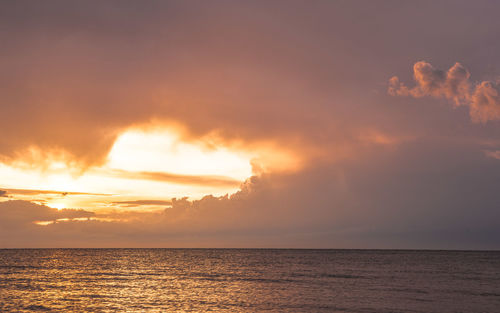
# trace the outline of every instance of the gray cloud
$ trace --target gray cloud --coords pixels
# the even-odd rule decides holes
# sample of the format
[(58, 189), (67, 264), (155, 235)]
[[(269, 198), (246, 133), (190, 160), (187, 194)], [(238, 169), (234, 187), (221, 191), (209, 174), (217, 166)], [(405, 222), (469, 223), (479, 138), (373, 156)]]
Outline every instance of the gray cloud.
[(7, 197), (7, 191), (4, 190), (0, 190), (0, 197)]

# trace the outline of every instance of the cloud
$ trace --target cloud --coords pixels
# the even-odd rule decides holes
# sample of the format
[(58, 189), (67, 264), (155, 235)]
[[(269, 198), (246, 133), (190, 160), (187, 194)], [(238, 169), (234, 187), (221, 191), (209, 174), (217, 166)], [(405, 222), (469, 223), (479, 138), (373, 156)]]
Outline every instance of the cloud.
[[(62, 3), (49, 10), (43, 6), (22, 10), (16, 5), (7, 5), (2, 15), (0, 28), (13, 29), (13, 33), (0, 33), (0, 40), (8, 46), (1, 58), (0, 90), (2, 106), (9, 108), (0, 115), (0, 132), (11, 134), (0, 138), (0, 156), (7, 160), (22, 158), (29, 147), (37, 147), (46, 154), (64, 155), (68, 161), (77, 161), (85, 165), (102, 163), (118, 135), (132, 125), (148, 124), (152, 119), (166, 124), (186, 126), (185, 137), (200, 137), (215, 131), (226, 140), (243, 140), (250, 143), (261, 140), (277, 140), (302, 136), (303, 129), (293, 131), (288, 125), (307, 124), (316, 118), (303, 113), (302, 105), (312, 92), (299, 88), (306, 79), (306, 70), (299, 75), (289, 76), (286, 70), (287, 65), (304, 66), (301, 55), (286, 49), (291, 60), (277, 62), (273, 51), (284, 51), (287, 43), (278, 43), (273, 36), (261, 36), (274, 22), (273, 18), (263, 16), (259, 8), (224, 3), (211, 6), (200, 3), (194, 5), (157, 3), (139, 13), (131, 3), (124, 4), (123, 12), (107, 5), (99, 5), (101, 14), (94, 10), (93, 5), (82, 5), (77, 9)], [(261, 18), (239, 21), (232, 16), (250, 17), (247, 10), (251, 10)], [(88, 19), (96, 22), (95, 28), (88, 28)], [(28, 24), (19, 25), (19, 20), (26, 20)], [(226, 39), (221, 41), (221, 28)], [(130, 42), (135, 42), (133, 49), (129, 49)], [(27, 53), (36, 49), (37, 54)], [(19, 16), (15, 20), (7, 16)], [(275, 90), (277, 84), (282, 91)], [(290, 141), (282, 140), (283, 145)]]
[(228, 177), (212, 175), (186, 175), (169, 173), (159, 172), (146, 172), (148, 171), (137, 172), (115, 169), (102, 171), (103, 175), (115, 176), (121, 178), (148, 180), (177, 183), (178, 184), (197, 185), (220, 186), (237, 186), (242, 183), (238, 180)]
[(470, 113), (473, 120), (477, 122), (486, 122), (490, 120), (500, 120), (500, 86), (498, 82), (487, 81), (483, 81), (477, 85), (472, 95), (470, 103)]
[[(200, 200), (177, 199), (162, 212), (100, 212), (90, 219), (61, 221), (43, 227), (32, 222), (44, 218), (63, 218), (57, 212), (39, 207), (13, 227), (0, 216), (0, 246), (159, 246), (389, 247), (498, 248), (498, 176), (498, 160), (485, 157), (483, 150), (499, 151), (498, 143), (487, 147), (477, 142), (498, 141), (498, 124), (473, 125), (437, 106), (411, 106), (393, 105), (402, 99), (385, 96), (377, 86), (380, 81), (406, 69), (409, 60), (422, 55), (437, 60), (467, 60), (468, 68), (493, 76), (500, 51), (498, 1), (480, 5), (464, 2), (452, 6), (438, 2), (419, 3), (419, 11), (412, 2), (396, 2), (388, 4), (324, 1), (311, 6), (303, 2), (290, 2), (286, 7), (276, 2), (155, 2), (138, 10), (136, 4), (124, 1), (119, 10), (111, 2), (4, 3), (0, 15), (2, 48), (0, 60), (0, 161), (11, 162), (25, 157), (31, 146), (38, 151), (26, 164), (34, 166), (59, 155), (72, 165), (88, 166), (103, 163), (116, 137), (131, 127), (157, 123), (179, 129), (183, 142), (215, 135), (223, 145), (252, 149), (265, 141), (303, 156), (305, 167), (293, 174), (267, 173), (246, 183), (236, 195), (224, 197), (208, 196)], [(472, 82), (468, 71), (458, 64), (443, 72), (424, 62), (415, 67), (417, 84), (409, 86), (396, 77), (390, 80), (390, 94), (411, 97), (438, 97), (471, 109), (471, 117), (478, 121), (496, 120), (498, 83)], [(15, 216), (27, 204), (11, 203), (1, 211), (2, 216)]]
[(426, 96), (443, 97), (452, 100), (456, 105), (460, 105), (462, 101), (466, 100), (469, 96), (468, 94), (469, 84), (468, 80), (470, 76), (469, 72), (458, 62), (446, 72), (435, 68), (431, 64), (421, 61), (414, 64), (413, 70), (416, 86), (412, 88), (408, 88), (404, 83), (400, 82), (398, 77), (394, 76), (389, 81), (388, 94), (395, 96), (412, 96), (417, 98)]
[(48, 190), (26, 189), (4, 189), (11, 194), (16, 195), (59, 195), (63, 196), (72, 195), (83, 195), (104, 196), (108, 196), (111, 194), (92, 193), (78, 192), (66, 191)]
[(485, 150), (484, 152), (486, 156), (491, 158), (498, 159), (500, 160), (500, 150), (493, 151)]
[[(372, 5), (368, 11), (352, 3), (322, 2), (313, 7), (297, 1), (285, 8), (277, 3), (230, 3), (223, 1), (208, 5), (200, 1), (195, 4), (157, 2), (138, 11), (135, 4), (126, 1), (119, 9), (107, 3), (70, 5), (66, 3), (31, 5), (5, 4), (0, 15), (0, 28), (12, 30), (0, 33), (0, 41), (5, 45), (0, 62), (0, 103), (2, 110), (0, 125), (0, 139), (0, 160), (8, 162), (25, 157), (28, 149), (33, 146), (43, 152), (34, 161), (39, 162), (51, 155), (61, 155), (65, 162), (75, 161), (86, 166), (103, 163), (115, 139), (129, 127), (156, 122), (185, 128), (184, 139), (200, 138), (211, 133), (218, 134), (223, 144), (240, 143), (249, 147), (265, 140), (304, 154), (325, 155), (332, 159), (348, 150), (358, 135), (360, 127), (383, 127), (391, 131), (402, 131), (408, 126), (398, 121), (397, 112), (381, 109), (384, 100), (370, 93), (389, 68), (391, 73), (417, 52), (437, 58), (448, 58), (451, 51), (441, 44), (441, 38), (448, 38), (451, 47), (462, 46), (464, 38), (476, 42), (489, 42), (488, 53), (497, 56), (499, 49), (494, 30), (499, 26), (495, 15), (499, 5), (490, 3), (487, 10), (464, 4), (455, 6), (452, 14), (439, 4), (425, 4), (426, 9), (416, 13), (408, 3), (398, 3), (392, 10)], [(436, 87), (445, 88), (452, 101), (459, 100), (465, 72), (458, 66), (447, 74), (424, 65), (418, 72), (433, 79), (424, 81), (420, 92), (436, 93)], [(488, 61), (474, 59), (478, 50), (470, 48), (460, 55), (473, 65)], [(402, 88), (399, 81), (393, 78), (393, 94), (409, 93), (410, 88)], [(349, 14), (353, 14), (362, 22), (353, 27)], [(468, 32), (457, 36), (447, 32), (463, 28)], [(462, 18), (446, 18), (447, 29), (441, 27), (444, 14)], [(376, 36), (369, 35), (375, 24), (381, 30)], [(409, 33), (419, 33), (411, 40), (402, 38)], [(469, 15), (481, 20), (482, 24), (473, 23)], [(381, 56), (374, 62), (374, 53)]]
[[(500, 218), (497, 208), (497, 185), (500, 174), (497, 162), (486, 159), (479, 149), (471, 149), (470, 143), (443, 146), (441, 141), (420, 139), (403, 143), (396, 149), (381, 149), (377, 146), (371, 146), (370, 158), (348, 159), (334, 163), (319, 163), (311, 165), (308, 170), (293, 174), (265, 174), (249, 178), (235, 194), (218, 197), (209, 195), (197, 200), (182, 198), (172, 199), (170, 206), (158, 211), (125, 211), (118, 207), (122, 204), (161, 203), (154, 200), (118, 202), (116, 209), (93, 213), (80, 210), (57, 210), (24, 201), (11, 201), (0, 203), (0, 246), (91, 247), (235, 247), (313, 247), (334, 248), (338, 247), (377, 248), (499, 248), (498, 222)], [(37, 226), (36, 221), (52, 222)], [(477, 173), (478, 165), (485, 170)]]
[[(328, 29), (346, 29), (333, 25), (342, 19), (332, 18), (332, 14), (344, 18), (334, 3), (323, 3), (313, 8), (296, 3), (285, 10), (278, 4), (242, 4), (223, 1), (210, 5), (199, 2), (194, 5), (165, 3), (158, 2), (138, 12), (136, 6), (126, 2), (120, 11), (108, 4), (91, 5), (82, 4), (77, 7), (62, 3), (29, 7), (5, 4), (0, 21), (0, 28), (13, 31), (0, 33), (0, 40), (6, 46), (0, 59), (0, 102), (4, 110), (0, 116), (0, 133), (10, 135), (0, 137), (0, 161), (10, 162), (27, 157), (30, 148), (40, 150), (40, 154), (25, 162), (31, 165), (54, 157), (66, 162), (76, 162), (82, 167), (105, 163), (107, 155), (117, 137), (131, 127), (156, 123), (179, 128), (184, 140), (198, 139), (211, 134), (217, 135), (222, 145), (238, 145), (251, 148), (265, 142), (298, 152), (305, 156), (344, 149), (357, 135), (356, 125), (366, 125), (366, 121), (350, 119), (357, 114), (353, 102), (364, 103), (350, 98), (350, 93), (358, 95), (359, 87), (354, 93), (351, 83), (368, 83), (359, 79), (361, 72), (353, 70), (350, 50), (369, 50), (364, 47), (339, 49), (346, 42), (340, 34), (333, 36), (316, 30), (324, 22), (333, 24)], [(358, 69), (369, 69), (363, 65), (373, 63), (364, 56)], [(303, 16), (304, 9), (313, 10), (314, 14)], [(96, 23), (89, 28), (89, 19)]]
[(435, 68), (429, 63), (422, 61), (415, 63), (413, 68), (414, 74), (415, 86), (410, 88), (400, 81), (396, 75), (389, 80), (388, 94), (394, 96), (409, 96), (417, 98), (428, 96), (447, 99), (453, 102), (456, 106), (465, 105), (469, 107), (471, 119), (475, 122), (480, 122), (484, 123), (491, 120), (500, 120), (500, 97), (499, 93), (500, 87), (497, 82), (489, 81), (485, 81), (473, 84), (469, 79), (471, 75), (466, 68), (461, 64), (457, 62), (446, 72)]
[(127, 201), (120, 201), (112, 202), (112, 204), (122, 206), (132, 207), (141, 206), (156, 205), (156, 206), (160, 205), (162, 206), (171, 205), (173, 201), (163, 200), (131, 200)]
[(0, 224), (8, 229), (20, 227), (28, 225), (29, 226), (36, 221), (51, 221), (59, 219), (86, 218), (94, 216), (95, 213), (79, 209), (67, 209), (59, 210), (27, 201), (19, 200), (11, 200), (0, 203)]
[(7, 197), (7, 191), (4, 190), (0, 190), (0, 197)]

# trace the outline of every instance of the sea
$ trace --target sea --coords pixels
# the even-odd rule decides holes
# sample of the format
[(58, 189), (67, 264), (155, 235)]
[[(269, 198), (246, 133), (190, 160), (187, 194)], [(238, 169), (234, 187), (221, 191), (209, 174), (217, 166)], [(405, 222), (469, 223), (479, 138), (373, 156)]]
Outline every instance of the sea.
[(500, 251), (351, 250), (257, 249), (0, 249), (0, 312), (344, 312), (395, 313), (500, 312)]

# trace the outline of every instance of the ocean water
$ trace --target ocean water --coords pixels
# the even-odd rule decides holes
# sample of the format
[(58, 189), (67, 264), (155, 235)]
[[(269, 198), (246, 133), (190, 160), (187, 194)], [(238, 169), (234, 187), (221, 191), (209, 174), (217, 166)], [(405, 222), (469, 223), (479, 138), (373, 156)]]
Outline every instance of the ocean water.
[(400, 312), (444, 313), (449, 312), (500, 312), (500, 252), (425, 251), (334, 250), (200, 249), (18, 249), (12, 250), (0, 250), (0, 312), (7, 312), (204, 312), (208, 311), (229, 312), (373, 312), (379, 313)]

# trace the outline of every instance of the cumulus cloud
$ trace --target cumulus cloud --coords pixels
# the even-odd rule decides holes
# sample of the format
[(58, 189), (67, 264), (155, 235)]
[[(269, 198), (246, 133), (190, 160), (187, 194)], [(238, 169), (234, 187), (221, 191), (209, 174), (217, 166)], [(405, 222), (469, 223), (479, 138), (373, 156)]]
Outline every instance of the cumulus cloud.
[(413, 69), (414, 73), (415, 86), (410, 88), (400, 81), (396, 75), (389, 80), (388, 94), (394, 96), (409, 96), (417, 98), (428, 96), (447, 99), (453, 102), (455, 106), (465, 105), (469, 107), (471, 119), (475, 122), (486, 122), (490, 120), (496, 120), (500, 119), (500, 105), (499, 86), (497, 82), (487, 81), (476, 83), (470, 82), (470, 73), (463, 65), (457, 62), (446, 72), (435, 68), (431, 64), (424, 61), (415, 62)]
[(53, 221), (59, 219), (88, 218), (94, 216), (94, 213), (80, 209), (67, 209), (59, 210), (27, 201), (19, 200), (11, 200), (0, 203), (0, 223), (3, 227), (12, 228), (18, 227), (22, 225), (29, 225), (36, 221)]
[[(183, 198), (172, 199), (170, 207), (154, 211), (128, 211), (118, 208), (94, 213), (80, 210), (57, 210), (25, 201), (11, 201), (0, 203), (0, 246), (103, 247), (235, 247), (321, 247), (325, 248), (348, 247), (368, 248), (372, 247), (455, 248), (498, 248), (500, 244), (498, 229), (497, 187), (500, 174), (497, 162), (482, 163), (485, 159), (484, 154), (461, 144), (442, 146), (440, 142), (411, 141), (404, 143), (397, 149), (376, 149), (369, 159), (345, 160), (336, 164), (322, 163), (296, 174), (267, 174), (252, 177), (242, 185), (240, 191), (234, 194), (218, 197), (208, 195), (198, 200)], [(477, 173), (478, 163), (485, 169), (481, 174)], [(131, 200), (123, 203), (138, 204), (142, 202)], [(37, 221), (50, 222), (36, 225)]]
[(483, 81), (477, 85), (472, 95), (470, 103), (470, 112), (471, 116), (474, 121), (485, 122), (492, 120), (500, 120), (500, 84), (497, 82), (487, 81)]
[(435, 68), (431, 64), (421, 61), (414, 64), (413, 68), (416, 85), (412, 88), (407, 87), (404, 83), (400, 82), (398, 77), (394, 76), (389, 81), (388, 94), (395, 96), (411, 96), (419, 98), (425, 96), (444, 97), (453, 101), (458, 106), (469, 97), (469, 84), (468, 80), (470, 76), (469, 72), (458, 62), (446, 72)]

